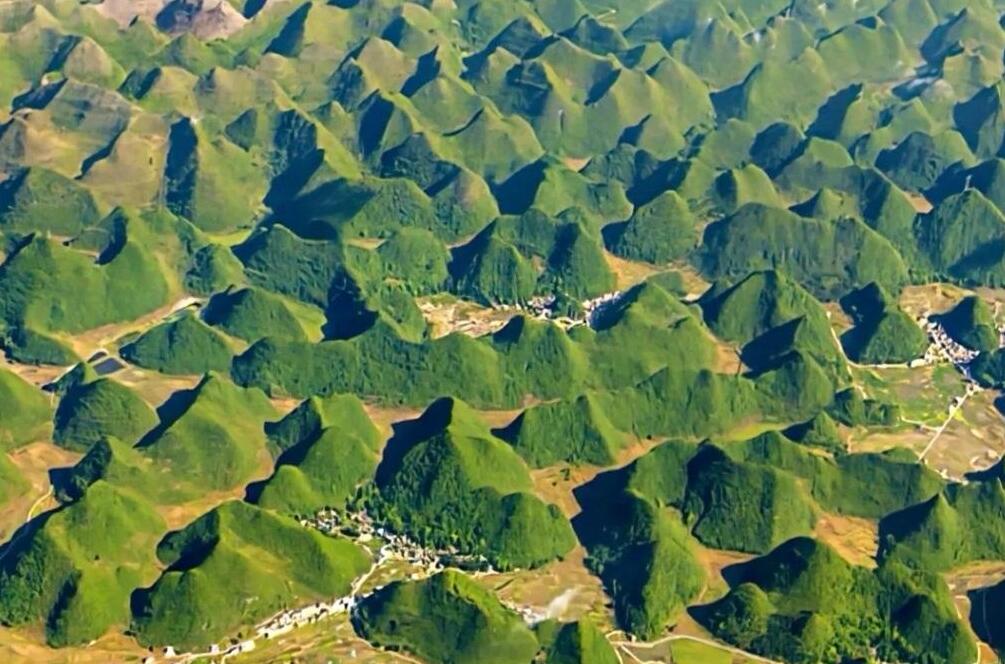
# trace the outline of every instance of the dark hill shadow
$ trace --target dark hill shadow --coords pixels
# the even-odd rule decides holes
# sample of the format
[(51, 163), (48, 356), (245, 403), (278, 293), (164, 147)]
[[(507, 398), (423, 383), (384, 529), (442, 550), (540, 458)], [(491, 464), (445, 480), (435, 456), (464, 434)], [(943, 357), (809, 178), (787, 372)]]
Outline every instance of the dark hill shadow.
[(376, 472), (375, 481), (378, 486), (384, 486), (401, 470), (404, 458), (417, 444), (432, 437), (445, 430), (450, 423), (453, 415), (454, 400), (450, 398), (441, 398), (428, 407), (426, 411), (416, 419), (399, 422), (392, 425), (392, 435), (385, 448)]
[(600, 473), (591, 481), (574, 488), (573, 495), (582, 510), (572, 520), (572, 525), (578, 539), (587, 549), (604, 540), (604, 533), (609, 524), (616, 524), (622, 520), (619, 516), (625, 506), (622, 498), (626, 480), (624, 468)]
[(180, 390), (172, 393), (164, 403), (157, 408), (159, 423), (139, 440), (135, 447), (141, 448), (147, 447), (155, 443), (163, 434), (169, 428), (191, 408), (197, 399), (205, 379), (195, 387), (188, 390)]
[(990, 645), (1000, 653), (1004, 644), (999, 641), (1002, 637), (1001, 606), (996, 604), (992, 595), (993, 586), (968, 591), (967, 596), (970, 603), (970, 612), (968, 618), (970, 624), (976, 636), (982, 641)]

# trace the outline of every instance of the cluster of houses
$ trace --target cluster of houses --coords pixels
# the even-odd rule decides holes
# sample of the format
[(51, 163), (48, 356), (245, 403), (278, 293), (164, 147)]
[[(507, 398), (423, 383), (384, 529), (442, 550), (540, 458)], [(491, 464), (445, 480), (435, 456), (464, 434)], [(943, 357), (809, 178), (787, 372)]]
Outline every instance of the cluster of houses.
[[(322, 510), (312, 517), (300, 520), (301, 525), (316, 529), (327, 534), (343, 536), (362, 544), (380, 541), (381, 545), (369, 572), (355, 581), (349, 593), (345, 596), (279, 612), (255, 627), (254, 638), (232, 643), (228, 646), (212, 645), (207, 652), (182, 654), (170, 645), (163, 650), (164, 658), (183, 663), (202, 658), (210, 658), (222, 662), (231, 657), (254, 650), (257, 641), (274, 639), (297, 629), (340, 614), (351, 613), (366, 595), (361, 593), (362, 587), (376, 569), (390, 560), (401, 560), (422, 570), (409, 575), (413, 579), (423, 578), (443, 569), (450, 557), (461, 559), (455, 552), (436, 552), (425, 549), (405, 536), (395, 534), (375, 524), (364, 511), (342, 515), (332, 510)], [(144, 664), (152, 664), (154, 658), (148, 657)]]
[[(476, 315), (465, 313), (466, 309), (455, 303), (449, 304), (443, 304), (430, 301), (419, 302), (419, 308), (426, 320), (432, 322), (437, 322), (444, 327), (446, 333), (458, 332), (469, 336), (476, 337), (492, 334), (504, 327), (508, 319), (491, 315)], [(501, 306), (494, 308), (499, 311), (507, 311), (516, 307)]]
[(594, 326), (600, 315), (607, 307), (618, 302), (624, 294), (622, 291), (613, 291), (589, 300), (582, 301), (580, 305), (582, 312), (580, 316), (555, 316), (555, 307), (558, 299), (553, 295), (536, 297), (531, 299), (524, 308), (537, 319), (551, 321), (565, 329), (569, 329), (585, 325)]
[(440, 550), (426, 548), (405, 535), (393, 532), (375, 523), (365, 511), (348, 512), (343, 514), (333, 510), (323, 510), (310, 518), (301, 520), (301, 524), (331, 535), (338, 535), (365, 545), (377, 539), (382, 543), (378, 553), (378, 559), (382, 562), (388, 560), (398, 560), (422, 569), (428, 574), (433, 574), (447, 567), (453, 567), (472, 571), (491, 572), (491, 567), (484, 556), (463, 555), (452, 547)]
[(518, 613), (527, 625), (532, 626), (536, 625), (548, 619), (549, 617), (545, 611), (535, 607), (519, 605), (514, 603), (506, 602), (505, 605), (512, 610)]
[(947, 361), (955, 365), (966, 375), (966, 366), (978, 356), (979, 352), (969, 349), (952, 339), (941, 324), (924, 316), (920, 321), (932, 342), (922, 359), (917, 363), (927, 365)]
[[(268, 640), (276, 638), (299, 628), (339, 614), (351, 612), (356, 606), (358, 588), (354, 587), (352, 594), (327, 602), (320, 602), (294, 609), (286, 610), (271, 617), (256, 627), (254, 638), (234, 642), (222, 648), (219, 644), (212, 644), (206, 652), (180, 654), (171, 646), (164, 648), (163, 655), (166, 659), (188, 662), (202, 658), (211, 658), (222, 663), (232, 657), (253, 651), (258, 639)], [(155, 658), (149, 657), (144, 660), (144, 664), (153, 664)]]
[(356, 606), (357, 600), (353, 594), (330, 602), (320, 602), (296, 609), (285, 611), (271, 618), (256, 628), (256, 638), (272, 639), (287, 633), (305, 625), (312, 624), (331, 616), (349, 612)]
[[(255, 649), (255, 641), (250, 639), (232, 643), (223, 649), (217, 644), (211, 645), (208, 651), (199, 653), (189, 653), (179, 654), (173, 646), (166, 646), (163, 651), (164, 658), (182, 663), (191, 662), (203, 658), (210, 658), (223, 664), (227, 659), (241, 654), (250, 652)], [(143, 659), (143, 664), (153, 664), (156, 660), (151, 656)]]
[[(535, 296), (524, 304), (494, 304), (491, 311), (514, 314), (526, 314), (537, 320), (551, 322), (566, 330), (586, 325), (593, 326), (599, 315), (606, 307), (618, 301), (623, 295), (623, 291), (615, 291), (579, 303), (581, 312), (576, 315), (559, 315), (558, 309), (559, 299), (554, 295)], [(447, 329), (451, 332), (458, 332), (476, 337), (494, 333), (505, 326), (509, 317), (472, 315), (468, 318), (458, 311), (456, 304), (445, 307), (432, 302), (423, 302), (418, 306), (428, 320), (437, 312), (448, 313)]]
[(586, 324), (584, 320), (568, 316), (557, 316), (555, 308), (558, 301), (556, 296), (552, 295), (535, 297), (528, 301), (526, 305), (522, 307), (515, 307), (516, 310), (525, 312), (531, 314), (535, 319), (539, 320), (552, 322), (566, 330)]

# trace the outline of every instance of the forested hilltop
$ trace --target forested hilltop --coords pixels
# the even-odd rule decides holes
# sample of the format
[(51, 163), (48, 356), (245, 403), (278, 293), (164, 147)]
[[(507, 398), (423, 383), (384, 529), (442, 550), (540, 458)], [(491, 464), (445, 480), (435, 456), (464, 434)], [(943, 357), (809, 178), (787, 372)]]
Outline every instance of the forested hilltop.
[(1005, 647), (1005, 0), (0, 0), (0, 661), (420, 661), (432, 664), (813, 663), (992, 664)]

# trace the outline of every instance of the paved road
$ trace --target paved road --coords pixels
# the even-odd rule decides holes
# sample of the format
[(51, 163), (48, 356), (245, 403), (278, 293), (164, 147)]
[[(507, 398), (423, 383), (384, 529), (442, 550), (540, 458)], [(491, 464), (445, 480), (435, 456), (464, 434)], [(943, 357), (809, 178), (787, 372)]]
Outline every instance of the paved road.
[(932, 438), (926, 447), (919, 456), (919, 460), (923, 461), (932, 449), (946, 429), (971, 396), (971, 392), (964, 394), (958, 405), (951, 407), (947, 418), (935, 432)]
[(656, 641), (648, 642), (612, 641), (611, 644), (624, 651), (637, 662), (647, 664), (626, 648), (645, 649), (654, 648), (665, 643), (677, 640), (689, 640), (729, 652), (736, 655), (767, 664), (783, 664), (777, 661), (766, 658), (711, 640), (688, 635), (669, 635)]

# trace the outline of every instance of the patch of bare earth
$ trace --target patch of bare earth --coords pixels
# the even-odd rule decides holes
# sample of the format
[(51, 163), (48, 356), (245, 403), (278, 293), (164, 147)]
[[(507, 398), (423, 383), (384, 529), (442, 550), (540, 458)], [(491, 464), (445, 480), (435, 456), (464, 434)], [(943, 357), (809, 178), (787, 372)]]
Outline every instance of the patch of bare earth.
[(579, 172), (589, 164), (591, 158), (584, 158), (568, 157), (563, 159), (563, 163), (570, 169), (574, 171)]
[(121, 27), (126, 28), (134, 18), (138, 18), (152, 23), (156, 16), (163, 8), (169, 0), (104, 0), (101, 3), (94, 5), (94, 9), (102, 15), (115, 21)]
[(738, 375), (744, 372), (746, 368), (741, 359), (739, 349), (709, 334), (710, 340), (714, 343), (715, 349), (715, 356), (713, 370), (718, 373), (733, 375)]
[(1005, 452), (1005, 422), (994, 403), (998, 393), (991, 391), (984, 391), (972, 396), (952, 420), (926, 456), (928, 465), (940, 472), (944, 472), (953, 478), (962, 478), (968, 473), (989, 468), (999, 461)]
[(713, 549), (705, 547), (696, 543), (693, 548), (698, 561), (706, 571), (706, 586), (700, 597), (694, 604), (701, 604), (711, 602), (725, 595), (729, 588), (723, 577), (723, 570), (733, 565), (749, 561), (756, 556), (746, 553)]
[(96, 640), (85, 648), (55, 649), (45, 646), (44, 635), (40, 629), (20, 629), (14, 630), (0, 626), (0, 662), (30, 662), (34, 664), (106, 664), (110, 662), (138, 662), (151, 654), (132, 639), (114, 631)]
[(933, 204), (923, 195), (919, 193), (909, 193), (906, 195), (917, 213), (926, 214), (933, 209)]
[(493, 333), (503, 328), (510, 319), (519, 312), (512, 309), (484, 307), (466, 300), (442, 298), (419, 298), (416, 303), (430, 328), (432, 338), (439, 338), (455, 332), (477, 337)]
[(180, 390), (188, 390), (193, 388), (201, 381), (201, 376), (169, 376), (152, 371), (129, 366), (127, 368), (111, 376), (115, 380), (132, 389), (149, 404), (155, 407), (165, 402), (170, 395)]
[(665, 271), (665, 268), (639, 261), (632, 261), (621, 258), (605, 250), (605, 259), (609, 267), (615, 276), (617, 289), (624, 290), (637, 284), (658, 273)]
[(935, 283), (930, 284), (905, 287), (900, 296), (899, 303), (904, 310), (915, 318), (926, 314), (943, 312), (949, 309), (968, 292), (952, 284)]
[(848, 442), (849, 451), (858, 453), (867, 452), (881, 452), (899, 447), (909, 449), (919, 454), (925, 449), (933, 435), (929, 429), (913, 428), (896, 431), (872, 431), (860, 428), (852, 429)]
[(613, 617), (610, 607), (610, 602), (599, 579), (588, 571), (585, 563), (586, 550), (578, 546), (562, 560), (554, 562), (537, 569), (485, 575), (477, 578), (482, 584), (496, 592), (502, 601), (523, 607), (532, 607), (538, 614), (564, 621), (573, 621), (587, 616), (604, 630), (612, 628)]
[(828, 316), (832, 328), (838, 336), (845, 331), (853, 326), (853, 322), (850, 317), (846, 314), (838, 302), (826, 302), (823, 306)]
[(386, 437), (390, 438), (393, 432), (393, 426), (398, 423), (415, 419), (421, 415), (422, 410), (414, 408), (404, 407), (392, 407), (371, 403), (367, 403), (364, 408), (370, 418)]
[(46, 365), (40, 366), (29, 365), (12, 362), (0, 355), (0, 367), (17, 375), (26, 381), (38, 387), (41, 387), (52, 382), (65, 372), (66, 368)]
[(818, 519), (815, 532), (816, 537), (836, 550), (844, 559), (853, 564), (871, 568), (876, 567), (875, 558), (878, 548), (878, 524), (871, 520), (823, 512)]

